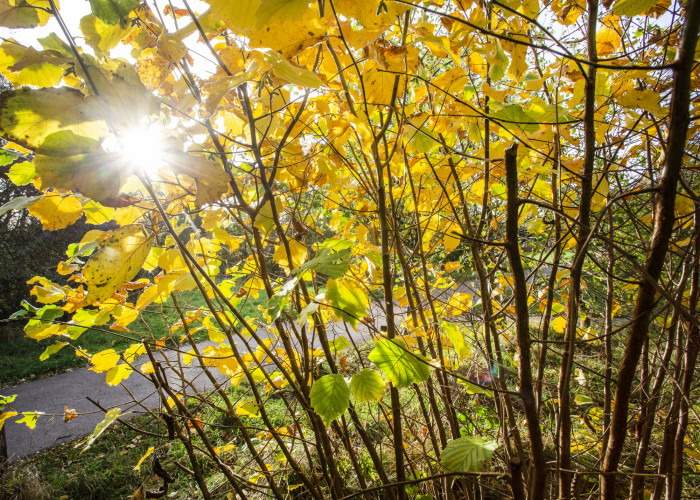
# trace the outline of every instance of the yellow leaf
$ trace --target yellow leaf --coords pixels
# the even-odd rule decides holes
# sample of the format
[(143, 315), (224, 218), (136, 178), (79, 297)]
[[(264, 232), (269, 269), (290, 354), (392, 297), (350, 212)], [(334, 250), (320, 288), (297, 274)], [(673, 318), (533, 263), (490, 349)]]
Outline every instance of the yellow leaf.
[[(372, 68), (364, 74), (364, 78), (367, 101), (372, 104), (390, 105), (396, 77), (393, 73), (383, 71), (378, 68)], [(401, 82), (399, 82), (399, 92), (401, 88)]]
[(460, 360), (464, 359), (470, 355), (470, 350), (466, 342), (463, 334), (458, 325), (451, 323), (443, 322), (442, 325), (445, 332), (453, 345)]
[(14, 423), (25, 423), (25, 425), (31, 429), (34, 429), (40, 415), (44, 413), (41, 412), (22, 412), (23, 417), (19, 419)]
[[(268, 234), (275, 225), (275, 223), (270, 202), (268, 201), (259, 211), (253, 225), (262, 232), (263, 236), (267, 236)], [(278, 215), (283, 211), (283, 203), (279, 198), (275, 198), (275, 207)]]
[(606, 56), (618, 50), (621, 43), (621, 37), (616, 31), (606, 26), (601, 26), (597, 32), (596, 37), (596, 43), (597, 51), (599, 56)]
[(111, 25), (106, 24), (92, 14), (89, 14), (80, 19), (80, 29), (83, 34), (86, 43), (95, 50), (98, 54), (105, 54), (118, 45), (121, 39), (127, 36), (132, 29), (129, 27), (123, 27), (119, 24)]
[(700, 461), (700, 453), (691, 449), (686, 447), (683, 452), (692, 458), (697, 461)]
[(193, 290), (196, 286), (196, 282), (189, 272), (180, 272), (167, 275), (159, 281), (157, 288), (161, 299), (167, 298), (174, 290), (181, 291)]
[(666, 110), (660, 106), (661, 95), (657, 92), (650, 90), (640, 90), (630, 89), (621, 96), (617, 98), (617, 102), (622, 106), (626, 108), (639, 108), (648, 111), (657, 118), (661, 118), (666, 114)]
[(164, 252), (165, 249), (161, 247), (152, 247), (146, 260), (142, 268), (147, 271), (153, 271), (160, 264), (158, 264), (160, 257)]
[(176, 35), (164, 33), (158, 37), (158, 47), (157, 54), (166, 61), (170, 63), (174, 63), (185, 57), (187, 50), (186, 46), (178, 36)]
[(140, 371), (144, 374), (150, 374), (154, 373), (154, 367), (152, 363), (153, 362), (147, 362), (142, 365)]
[(83, 213), (83, 208), (79, 198), (73, 195), (63, 196), (55, 192), (53, 192), (42, 197), (29, 207), (29, 213), (40, 220), (45, 230), (56, 230), (64, 228), (74, 223), (79, 220)]
[(296, 85), (311, 88), (318, 88), (322, 86), (323, 82), (317, 74), (305, 68), (294, 65), (288, 61), (279, 53), (272, 49), (267, 48), (263, 49), (256, 49), (256, 51), (262, 54), (264, 61), (270, 64), (276, 76)]
[[(137, 319), (139, 314), (139, 310), (132, 305), (128, 304), (128, 305), (121, 306), (121, 310), (117, 314), (113, 313), (115, 321), (116, 326), (125, 327)], [(128, 358), (127, 361), (131, 361)], [(141, 345), (139, 344), (133, 344), (136, 345)]]
[(522, 76), (526, 73), (529, 68), (526, 58), (528, 49), (528, 45), (516, 44), (514, 48), (511, 52), (511, 61), (508, 70), (508, 74), (516, 81), (521, 81)]
[(90, 369), (94, 371), (99, 373), (107, 371), (113, 368), (119, 361), (120, 357), (114, 349), (109, 349), (98, 352), (91, 357), (91, 361), (93, 365)]
[(197, 157), (183, 154), (181, 155), (170, 155), (169, 163), (171, 171), (177, 175), (183, 174), (195, 179), (197, 188), (195, 203), (195, 207), (200, 208), (206, 204), (219, 200), (220, 197), (229, 190), (230, 176), (223, 169), (219, 163), (202, 157)]
[(30, 85), (44, 88), (59, 85), (63, 76), (63, 70), (60, 65), (70, 62), (70, 58), (64, 57), (54, 51), (38, 51), (31, 47), (25, 47), (13, 42), (4, 42), (0, 48), (0, 68), (8, 68), (3, 71), (9, 81), (16, 87), (24, 85)]
[(71, 274), (79, 270), (79, 266), (76, 264), (66, 264), (68, 263), (61, 261), (57, 266), (57, 271), (60, 275), (64, 275)]
[(565, 317), (561, 316), (560, 316), (551, 321), (551, 325), (552, 329), (557, 333), (562, 333), (565, 331), (567, 324)]
[(88, 288), (87, 300), (92, 302), (105, 300), (111, 297), (114, 291), (120, 286), (133, 278), (141, 268), (149, 253), (154, 236), (145, 235), (142, 225), (134, 224), (117, 229), (109, 238), (102, 242), (99, 250), (93, 254), (83, 269), (83, 278)]
[(93, 200), (88, 200), (83, 206), (83, 210), (86, 216), (86, 222), (89, 224), (100, 225), (110, 221), (114, 218), (115, 212), (114, 208), (104, 206)]
[(106, 377), (106, 383), (111, 386), (115, 386), (120, 384), (121, 382), (129, 377), (133, 370), (129, 365), (123, 364), (115, 366), (108, 371)]
[(384, 3), (385, 9), (378, 13), (378, 8), (379, 2), (371, 0), (333, 0), (333, 6), (336, 12), (348, 18), (355, 18), (364, 28), (371, 29), (385, 29), (396, 21), (396, 17), (408, 10), (409, 6), (398, 4), (390, 1)]
[(136, 304), (136, 308), (141, 311), (150, 304), (154, 301), (159, 298), (160, 294), (157, 286), (151, 286), (146, 288), (139, 297)]
[[(308, 254), (307, 247), (302, 243), (294, 239), (288, 240), (290, 249), (293, 267), (297, 268), (305, 262)], [(272, 259), (282, 267), (289, 273), (289, 263), (286, 249), (284, 245), (280, 244), (275, 251)]]
[(227, 338), (225, 334), (219, 330), (215, 328), (212, 328), (208, 329), (208, 335), (209, 339), (213, 342), (219, 343), (224, 342), (228, 339)]
[(130, 363), (136, 360), (140, 356), (146, 352), (145, 347), (143, 343), (137, 343), (129, 346), (124, 353), (124, 357), (125, 361)]
[[(296, 3), (301, 7), (297, 13), (287, 12), (286, 19), (284, 14), (271, 17), (264, 25), (259, 25), (249, 33), (250, 44), (251, 48), (270, 48), (277, 51), (285, 58), (289, 60), (299, 54), (304, 50), (323, 41), (330, 23), (328, 16), (320, 19), (317, 7), (308, 7), (308, 3), (298, 0), (289, 0)], [(268, 0), (264, 0), (263, 4), (268, 3)], [(260, 21), (265, 21), (261, 16)], [(301, 2), (307, 5), (302, 6)]]
[(211, 8), (211, 17), (214, 19), (219, 19), (238, 32), (245, 32), (255, 27), (257, 23), (256, 14), (261, 4), (261, 0), (238, 0), (234, 1), (226, 0), (207, 0)]
[(257, 405), (249, 401), (241, 404), (237, 406), (236, 411), (236, 415), (242, 415), (252, 417), (254, 418), (259, 416), (259, 410)]
[(260, 5), (256, 13), (257, 29), (273, 21), (290, 19), (291, 20), (296, 20), (302, 16), (309, 8), (309, 4), (308, 0), (261, 0)]
[(6, 419), (16, 416), (18, 413), (14, 411), (8, 411), (1, 414), (0, 415), (0, 431), (3, 427)]
[[(227, 444), (222, 447), (215, 447), (214, 450), (217, 455), (230, 451), (236, 448), (237, 447), (231, 444)], [(226, 497), (228, 500), (230, 494)], [(230, 498), (234, 498), (232, 495)]]
[(444, 268), (445, 272), (451, 272), (456, 270), (460, 268), (461, 264), (458, 262), (448, 262), (444, 264)]
[(444, 234), (443, 241), (444, 246), (446, 252), (449, 253), (455, 250), (460, 244), (461, 238), (457, 235), (450, 229)]
[(39, 303), (46, 304), (52, 304), (64, 299), (65, 293), (57, 286), (51, 283), (47, 283), (42, 286), (34, 286), (30, 292), (30, 294), (36, 296)]
[(171, 248), (162, 253), (158, 260), (158, 266), (167, 272), (177, 272), (188, 271), (188, 268), (180, 251), (178, 248)]
[(132, 469), (136, 471), (140, 470), (140, 468), (143, 462), (153, 453), (154, 449), (154, 447), (149, 447), (145, 454), (141, 457), (137, 464), (137, 465)]
[(56, 342), (46, 348), (39, 358), (41, 362), (49, 358), (53, 354), (60, 350), (68, 344), (67, 342)]

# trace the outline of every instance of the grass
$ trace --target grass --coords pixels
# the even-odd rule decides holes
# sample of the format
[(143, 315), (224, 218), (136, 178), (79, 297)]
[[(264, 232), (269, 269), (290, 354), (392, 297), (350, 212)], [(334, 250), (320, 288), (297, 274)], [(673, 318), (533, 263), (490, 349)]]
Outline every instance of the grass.
[[(152, 471), (153, 457), (157, 455), (162, 466), (175, 481), (170, 485), (166, 499), (201, 499), (195, 480), (176, 466), (175, 461), (189, 467), (190, 463), (185, 448), (177, 439), (168, 440), (166, 427), (148, 415), (129, 418), (128, 424), (162, 437), (145, 435), (116, 422), (100, 436), (90, 449), (81, 454), (82, 440), (66, 443), (11, 465), (0, 485), (0, 498), (8, 500), (42, 500), (46, 499), (81, 500), (105, 500), (130, 498), (142, 482), (146, 490), (157, 490), (162, 482)], [(223, 452), (221, 456), (228, 461), (250, 461), (250, 457), (229, 417), (221, 413), (206, 409), (196, 414), (207, 427), (207, 435), (214, 446), (235, 445), (235, 449)], [(215, 499), (226, 499), (231, 490), (222, 474), (207, 460), (200, 460), (207, 486)], [(273, 422), (280, 427), (288, 423), (284, 406), (280, 400), (272, 398), (266, 406)], [(247, 397), (247, 383), (237, 387), (229, 387), (229, 395), (234, 401)], [(151, 446), (156, 451), (142, 463), (139, 471), (133, 469)], [(197, 401), (193, 399), (187, 402), (191, 411), (196, 411)], [(213, 394), (209, 396), (215, 404), (221, 403), (220, 396)], [(194, 444), (201, 446), (201, 441), (195, 437)]]
[[(9, 386), (61, 373), (85, 366), (89, 363), (85, 358), (76, 356), (74, 350), (67, 347), (59, 351), (42, 362), (39, 358), (46, 348), (54, 343), (57, 339), (53, 337), (38, 342), (24, 336), (22, 330), (17, 330), (8, 335), (0, 335), (0, 386)], [(180, 319), (177, 312), (172, 306), (172, 300), (168, 299), (164, 305), (150, 305), (142, 314), (142, 318), (129, 325), (132, 332), (116, 332), (112, 334), (102, 331), (85, 331), (74, 344), (89, 352), (93, 353), (108, 349), (123, 350), (144, 335), (157, 339), (167, 335), (169, 325)], [(179, 300), (183, 308), (192, 309), (206, 304), (198, 292), (187, 292), (182, 294)], [(250, 316), (257, 313), (257, 305), (263, 301), (250, 299), (240, 309), (244, 316)], [(206, 340), (207, 335), (205, 331), (201, 331), (194, 335), (196, 341)]]
[[(175, 478), (175, 483), (171, 484), (167, 498), (174, 499), (187, 499), (200, 498), (193, 480), (173, 466), (173, 459), (187, 464), (188, 460), (179, 442), (165, 442), (155, 437), (142, 435), (120, 424), (115, 424), (103, 434), (89, 450), (81, 454), (81, 448), (75, 448), (75, 443), (66, 443), (50, 450), (28, 458), (11, 466), (0, 486), (0, 497), (10, 500), (30, 499), (35, 500), (46, 499), (83, 500), (100, 499), (104, 500), (129, 498), (143, 481), (146, 489), (156, 490), (160, 485), (158, 479), (151, 471), (152, 458), (146, 459), (138, 471), (133, 468), (150, 447), (155, 447), (162, 456), (161, 461), (169, 474)], [(132, 418), (128, 422), (151, 432), (163, 432), (148, 416)]]

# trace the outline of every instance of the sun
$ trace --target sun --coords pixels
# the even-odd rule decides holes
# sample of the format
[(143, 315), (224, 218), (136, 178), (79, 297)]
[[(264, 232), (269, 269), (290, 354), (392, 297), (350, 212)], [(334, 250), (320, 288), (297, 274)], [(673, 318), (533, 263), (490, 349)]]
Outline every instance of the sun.
[(166, 143), (163, 129), (156, 123), (145, 125), (125, 130), (110, 138), (103, 145), (107, 151), (120, 153), (128, 168), (136, 172), (148, 174), (153, 173), (165, 165)]

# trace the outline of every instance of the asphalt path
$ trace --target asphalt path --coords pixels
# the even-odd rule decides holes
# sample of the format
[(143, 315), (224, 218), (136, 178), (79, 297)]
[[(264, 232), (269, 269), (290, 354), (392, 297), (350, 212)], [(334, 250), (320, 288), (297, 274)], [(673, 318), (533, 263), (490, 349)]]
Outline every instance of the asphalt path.
[[(104, 409), (120, 408), (124, 418), (144, 413), (144, 408), (155, 409), (159, 407), (160, 401), (153, 383), (137, 369), (149, 359), (144, 355), (133, 364), (135, 371), (119, 386), (108, 386), (105, 382), (105, 374), (92, 371), (87, 367), (3, 389), (2, 395), (16, 395), (15, 401), (10, 405), (12, 410), (18, 412), (33, 411), (42, 412), (33, 430), (22, 424), (15, 423), (17, 416), (5, 422), (8, 456), (12, 462), (32, 454), (90, 434), (104, 418), (104, 412), (95, 406), (89, 399), (95, 401)], [(356, 329), (344, 321), (326, 324), (329, 342), (343, 335), (355, 345), (361, 345), (371, 340), (386, 322), (383, 311), (377, 303), (372, 303), (365, 319)], [(183, 354), (191, 351), (191, 346), (183, 344), (180, 351), (166, 349), (155, 354), (162, 360), (167, 356), (168, 364), (182, 370), (185, 379), (191, 381), (197, 391), (209, 391), (215, 387), (194, 359), (188, 367), (182, 360)], [(447, 302), (454, 291), (465, 292), (477, 297), (478, 281), (461, 282), (455, 290), (433, 290), (433, 299), (439, 302)], [(244, 353), (255, 349), (257, 345), (251, 338), (244, 343), (241, 339), (236, 342), (239, 350)], [(182, 378), (166, 368), (169, 385), (179, 390)], [(66, 423), (63, 419), (65, 406), (81, 415)], [(226, 386), (227, 378), (215, 369), (211, 371), (217, 378), (217, 383)], [(406, 309), (395, 305), (398, 325), (406, 313)], [(260, 328), (257, 333), (260, 339), (269, 338), (269, 333)], [(198, 344), (200, 350), (215, 344), (209, 341)], [(313, 347), (319, 347), (318, 342), (314, 340)]]
[[(105, 382), (105, 374), (92, 371), (87, 367), (3, 389), (3, 395), (16, 395), (15, 401), (10, 405), (12, 410), (18, 412), (33, 411), (42, 412), (33, 430), (25, 425), (13, 422), (19, 417), (14, 417), (5, 422), (8, 454), (11, 462), (41, 451), (92, 433), (96, 425), (104, 419), (104, 413), (87, 399), (89, 398), (98, 403), (105, 409), (120, 408), (123, 414), (136, 415), (145, 411), (136, 401), (150, 409), (159, 408), (160, 402), (154, 386), (148, 377), (142, 375), (138, 368), (148, 360), (147, 355), (143, 355), (132, 365), (137, 369), (119, 386), (108, 386)], [(345, 322), (331, 323), (327, 325), (329, 340), (343, 336), (358, 345), (368, 342), (384, 323), (384, 314), (375, 304), (369, 311), (369, 317), (374, 319), (359, 324), (356, 330)], [(164, 350), (158, 353), (162, 361), (166, 355), (170, 364), (183, 370), (184, 377), (192, 382), (198, 392), (213, 389), (213, 385), (194, 359), (189, 367), (182, 362), (182, 354), (191, 350), (189, 345), (183, 344), (180, 350)], [(240, 352), (254, 350), (257, 344), (249, 338), (247, 347), (241, 339), (236, 342)], [(66, 423), (63, 419), (65, 406), (81, 415)], [(166, 369), (169, 383), (177, 390), (181, 378)], [(225, 376), (213, 370), (218, 376), (217, 382), (225, 386), (227, 381)], [(200, 350), (215, 344), (209, 341), (198, 344)], [(261, 329), (257, 332), (261, 339), (269, 336), (265, 330)]]

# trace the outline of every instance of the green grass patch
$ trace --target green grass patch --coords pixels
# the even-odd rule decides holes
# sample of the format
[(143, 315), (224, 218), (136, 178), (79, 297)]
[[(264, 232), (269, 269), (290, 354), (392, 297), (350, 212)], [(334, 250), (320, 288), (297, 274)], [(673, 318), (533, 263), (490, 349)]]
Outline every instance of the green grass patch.
[[(81, 453), (84, 439), (66, 443), (11, 465), (0, 485), (0, 499), (21, 499), (106, 500), (130, 498), (142, 482), (146, 490), (157, 490), (163, 482), (152, 472), (153, 459), (157, 456), (161, 465), (176, 482), (169, 485), (167, 499), (193, 499), (201, 498), (195, 479), (176, 466), (175, 461), (189, 467), (190, 461), (183, 444), (177, 439), (169, 439), (167, 427), (147, 414), (126, 420), (131, 426), (157, 435), (145, 435), (116, 422), (103, 433), (87, 451)], [(197, 399), (188, 399), (187, 406), (203, 424), (212, 446), (224, 448), (220, 456), (230, 465), (255, 467), (249, 451), (230, 417), (209, 407), (201, 408)], [(213, 499), (225, 499), (232, 491), (224, 476), (211, 461), (199, 454), (200, 465)], [(282, 427), (289, 424), (289, 414), (280, 398), (270, 397), (265, 405), (273, 425)], [(252, 426), (253, 443), (267, 455), (276, 453), (274, 446), (266, 443), (264, 430), (256, 435), (259, 418), (242, 416), (242, 420)], [(236, 402), (246, 401), (250, 397), (248, 384), (242, 382), (241, 386), (228, 388), (229, 397)], [(144, 460), (138, 471), (133, 469), (152, 446), (155, 451)], [(221, 397), (214, 393), (208, 396), (214, 405), (222, 404)], [(195, 436), (192, 441), (195, 446), (203, 447), (201, 440)], [(309, 423), (302, 417), (300, 421), (305, 428)], [(268, 455), (267, 461), (273, 465), (276, 461)]]
[[(188, 460), (181, 444), (149, 436), (142, 435), (120, 424), (116, 423), (101, 436), (89, 450), (81, 454), (82, 448), (76, 448), (74, 443), (66, 443), (50, 450), (33, 456), (11, 466), (0, 488), (0, 498), (65, 499), (85, 500), (98, 499), (105, 500), (129, 498), (143, 481), (146, 489), (154, 490), (160, 487), (159, 479), (151, 471), (153, 455), (145, 459), (139, 470), (133, 469), (150, 447), (154, 447), (160, 455), (161, 463), (175, 480), (170, 486), (167, 499), (189, 499), (200, 498), (196, 484), (173, 464), (173, 459), (188, 465)], [(130, 419), (129, 423), (154, 433), (168, 433), (147, 416)]]

